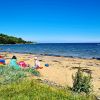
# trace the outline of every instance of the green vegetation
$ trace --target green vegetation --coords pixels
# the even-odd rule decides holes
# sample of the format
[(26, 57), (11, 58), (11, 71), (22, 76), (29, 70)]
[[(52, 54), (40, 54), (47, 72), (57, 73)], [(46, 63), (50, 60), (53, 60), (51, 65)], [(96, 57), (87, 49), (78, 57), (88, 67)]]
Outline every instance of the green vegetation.
[(0, 66), (0, 84), (2, 85), (14, 82), (20, 79), (21, 80), (26, 77), (30, 74), (31, 75), (39, 76), (40, 74), (37, 70), (33, 70), (29, 68), (30, 69), (24, 69), (16, 70), (12, 67), (8, 66), (1, 65), (3, 66)]
[(13, 37), (14, 36), (9, 36), (5, 34), (0, 33), (0, 44), (21, 44), (32, 43), (34, 43), (30, 41), (26, 41), (21, 38)]
[[(78, 93), (83, 92), (87, 94), (90, 93), (91, 91), (93, 89), (91, 88), (92, 86), (91, 86), (91, 74), (88, 73), (87, 74), (86, 73), (84, 74), (79, 66), (78, 72), (76, 73), (75, 77), (73, 77), (74, 82), (73, 82), (73, 89), (75, 92), (78, 92)], [(86, 74), (86, 75), (85, 75)]]
[(89, 95), (79, 94), (74, 92), (67, 88), (64, 89), (59, 87), (59, 88), (54, 86), (50, 86), (41, 82), (41, 81), (34, 79), (35, 80), (28, 78), (28, 76), (33, 75), (33, 74), (38, 76), (40, 75), (38, 71), (36, 70), (28, 69), (20, 70), (16, 70), (12, 68), (9, 66), (0, 66), (0, 100), (22, 100), (20, 99), (25, 100), (95, 100), (93, 95)]
[(32, 80), (27, 80), (23, 79), (25, 80), (15, 82), (11, 84), (7, 85), (0, 86), (0, 99), (3, 100), (93, 100), (93, 97), (91, 96), (86, 96), (79, 94), (72, 93), (72, 92), (66, 89), (64, 90), (65, 89), (54, 88), (56, 87), (51, 87), (42, 83), (38, 82), (40, 81)]

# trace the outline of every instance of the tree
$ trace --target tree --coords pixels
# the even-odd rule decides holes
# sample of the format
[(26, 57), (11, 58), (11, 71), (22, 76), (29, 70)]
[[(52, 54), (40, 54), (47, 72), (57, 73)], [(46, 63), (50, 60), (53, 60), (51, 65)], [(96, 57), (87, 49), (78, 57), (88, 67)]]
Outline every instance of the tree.
[(26, 41), (21, 38), (13, 37), (14, 36), (9, 36), (5, 34), (1, 33), (0, 36), (0, 44), (16, 44), (25, 43), (23, 44), (28, 43), (34, 43), (30, 41)]

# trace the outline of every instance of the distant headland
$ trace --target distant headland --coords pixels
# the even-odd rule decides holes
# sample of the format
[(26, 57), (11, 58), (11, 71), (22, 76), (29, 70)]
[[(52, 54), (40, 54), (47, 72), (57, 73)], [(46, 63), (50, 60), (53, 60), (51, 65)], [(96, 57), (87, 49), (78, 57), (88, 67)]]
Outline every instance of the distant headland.
[(30, 44), (35, 43), (37, 42), (27, 41), (26, 41), (21, 38), (16, 37), (12, 36), (9, 36), (5, 34), (1, 33), (0, 34), (0, 44)]

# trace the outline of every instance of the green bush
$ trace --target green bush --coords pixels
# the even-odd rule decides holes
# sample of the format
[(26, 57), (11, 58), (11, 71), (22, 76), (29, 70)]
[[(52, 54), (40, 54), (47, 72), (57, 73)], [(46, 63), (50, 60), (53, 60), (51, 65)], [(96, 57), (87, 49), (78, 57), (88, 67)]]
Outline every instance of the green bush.
[(7, 66), (0, 66), (0, 84), (6, 84), (19, 80), (17, 79), (22, 79), (27, 76), (27, 73), (30, 74), (37, 76), (41, 76), (40, 75), (39, 71), (31, 69), (32, 68), (26, 69), (21, 69), (17, 70), (12, 67), (5, 65)]
[(40, 76), (40, 75), (39, 71), (35, 70), (36, 69), (28, 68), (30, 69), (26, 69), (26, 71), (31, 73), (32, 74), (36, 76)]
[(36, 76), (40, 76), (40, 75), (39, 71), (35, 70), (31, 70), (31, 73)]
[(18, 79), (26, 77), (26, 74), (21, 70), (16, 70), (11, 67), (7, 66), (3, 67), (0, 67), (0, 84), (7, 84), (13, 82), (13, 81), (17, 81)]
[(84, 74), (81, 69), (82, 68), (79, 68), (75, 76), (74, 78), (73, 76), (73, 86), (72, 90), (79, 93), (82, 92), (86, 93), (87, 94), (91, 92), (92, 89), (91, 86), (92, 88), (91, 83), (91, 75), (89, 74)]

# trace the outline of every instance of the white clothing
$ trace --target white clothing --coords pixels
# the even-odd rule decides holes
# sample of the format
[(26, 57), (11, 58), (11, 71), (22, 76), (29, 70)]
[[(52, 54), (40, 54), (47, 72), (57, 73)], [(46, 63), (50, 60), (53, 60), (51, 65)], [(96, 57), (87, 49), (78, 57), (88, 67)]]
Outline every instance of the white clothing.
[(35, 68), (41, 67), (40, 66), (40, 62), (37, 60), (35, 60)]

